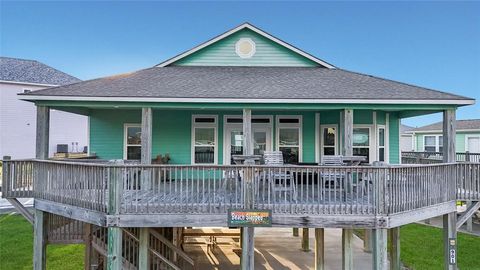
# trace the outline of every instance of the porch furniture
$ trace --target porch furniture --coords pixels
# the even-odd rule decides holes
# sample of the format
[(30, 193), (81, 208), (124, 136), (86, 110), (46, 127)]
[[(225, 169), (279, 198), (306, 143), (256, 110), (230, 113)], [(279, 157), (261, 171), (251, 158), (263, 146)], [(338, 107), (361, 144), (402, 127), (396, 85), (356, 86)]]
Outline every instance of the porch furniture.
[(290, 172), (284, 169), (284, 170), (280, 169), (284, 166), (283, 155), (281, 151), (264, 151), (264, 161), (266, 166), (278, 167), (278, 169), (274, 168), (272, 173), (271, 169), (265, 176), (270, 185), (275, 198), (277, 193), (285, 192), (285, 195), (290, 192), (290, 196), (294, 199), (292, 200), (297, 201), (296, 186), (294, 178)]
[[(217, 238), (230, 238), (234, 240), (240, 239), (240, 229), (210, 228), (204, 228), (200, 229), (186, 229), (183, 231), (181, 243), (182, 243), (182, 250), (184, 245), (195, 244), (207, 244), (207, 252), (210, 250), (214, 250), (220, 243)], [(206, 241), (186, 241), (186, 238), (204, 238)]]
[(351, 166), (356, 166), (360, 165), (361, 162), (365, 162), (366, 161), (366, 157), (364, 156), (342, 156), (343, 161), (344, 165)]
[[(345, 182), (346, 174), (344, 173), (322, 173), (321, 175), (322, 183), (325, 188), (333, 189), (337, 189), (337, 188), (341, 191), (343, 188), (342, 182)], [(343, 166), (344, 164), (344, 160), (342, 156), (338, 155), (322, 155), (321, 165), (326, 166)]]

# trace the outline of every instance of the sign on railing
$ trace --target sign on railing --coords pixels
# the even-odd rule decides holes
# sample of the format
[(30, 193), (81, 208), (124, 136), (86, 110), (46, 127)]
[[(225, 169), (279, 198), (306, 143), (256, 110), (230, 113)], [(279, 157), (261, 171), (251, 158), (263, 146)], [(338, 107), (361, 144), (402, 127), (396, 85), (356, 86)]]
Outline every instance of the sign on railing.
[(229, 209), (227, 219), (228, 217), (228, 227), (268, 227), (272, 226), (272, 214), (271, 210), (245, 209)]

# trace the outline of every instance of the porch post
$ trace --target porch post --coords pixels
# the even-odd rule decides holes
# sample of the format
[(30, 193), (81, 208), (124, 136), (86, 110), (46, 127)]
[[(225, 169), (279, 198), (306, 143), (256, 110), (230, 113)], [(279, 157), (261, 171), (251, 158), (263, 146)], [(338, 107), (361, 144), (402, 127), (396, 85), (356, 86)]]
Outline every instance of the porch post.
[[(345, 109), (342, 113), (342, 118), (341, 120), (343, 132), (343, 139), (342, 137), (343, 145), (342, 154), (345, 156), (353, 156), (353, 110), (349, 109)], [(353, 229), (342, 229), (342, 265), (344, 270), (353, 269)]]
[(345, 270), (352, 270), (354, 269), (353, 264), (353, 229), (343, 229), (342, 232), (342, 269)]
[(85, 244), (84, 263), (84, 270), (90, 270), (92, 266), (92, 233), (91, 228), (92, 230), (92, 225), (88, 223), (85, 223), (83, 227), (84, 229), (84, 240)]
[[(444, 268), (448, 270), (457, 270), (457, 239), (456, 218), (457, 220), (456, 212), (454, 212), (443, 215), (444, 244)], [(443, 112), (443, 162), (448, 163), (456, 162), (455, 135), (456, 137), (456, 114), (455, 109), (448, 109)], [(451, 179), (452, 182), (454, 179)]]
[(36, 159), (48, 159), (49, 153), (49, 135), (50, 111), (49, 107), (45, 106), (37, 106), (37, 110), (36, 133)]
[(33, 247), (34, 251), (33, 260), (33, 270), (46, 270), (46, 238), (47, 234), (46, 227), (46, 217), (44, 216), (45, 212), (35, 209), (34, 220), (34, 242)]
[[(151, 164), (152, 156), (152, 108), (148, 107), (144, 107), (142, 110), (141, 135), (141, 163), (147, 165)], [(148, 228), (143, 227), (139, 229), (139, 253), (138, 270), (148, 270), (148, 249), (149, 233)], [(151, 175), (149, 170), (144, 170), (142, 180), (142, 187), (145, 189), (150, 189), (151, 185)]]
[(309, 240), (309, 228), (303, 228), (302, 231), (302, 251), (307, 252), (311, 251), (310, 250)]
[[(107, 252), (107, 270), (118, 270), (122, 269), (122, 229), (116, 225), (108, 225), (107, 232), (108, 241)], [(121, 196), (123, 192), (123, 183), (119, 181), (121, 172), (116, 168), (108, 168), (108, 190), (109, 194), (108, 199), (108, 214), (114, 216), (119, 215), (120, 211), (120, 206)]]
[[(46, 269), (46, 218), (44, 212), (35, 208), (34, 223), (33, 266), (34, 270), (42, 270)], [(36, 136), (36, 159), (48, 159), (49, 151), (49, 131), (50, 109), (46, 106), (37, 106)]]
[(141, 132), (141, 163), (144, 164), (151, 164), (152, 154), (152, 108), (148, 107), (149, 108), (142, 108)]
[(315, 228), (315, 270), (324, 270), (325, 268), (324, 239), (324, 228)]
[(374, 229), (372, 230), (373, 240), (373, 270), (387, 270), (388, 264), (388, 257), (387, 252), (388, 254), (387, 245), (387, 229)]
[(390, 246), (389, 261), (390, 259), (390, 269), (393, 270), (399, 270), (401, 269), (400, 250), (400, 227), (395, 227), (388, 230), (391, 245)]
[[(241, 269), (244, 270), (254, 270), (254, 227), (241, 227), (242, 235), (242, 246)], [(251, 123), (251, 109), (243, 109), (243, 155), (253, 155), (254, 151), (253, 147), (253, 143)], [(252, 177), (254, 176), (249, 173), (249, 170), (244, 170), (244, 179), (246, 187), (245, 198), (245, 203), (244, 208), (254, 208), (252, 194), (253, 188)], [(253, 165), (251, 160), (245, 160), (245, 164)]]

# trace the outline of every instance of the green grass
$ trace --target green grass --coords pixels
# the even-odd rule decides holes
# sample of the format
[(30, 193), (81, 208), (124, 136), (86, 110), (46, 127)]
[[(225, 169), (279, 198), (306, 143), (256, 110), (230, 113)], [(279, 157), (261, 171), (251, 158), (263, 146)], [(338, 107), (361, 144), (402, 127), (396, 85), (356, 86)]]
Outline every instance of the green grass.
[[(15, 270), (32, 269), (33, 240), (32, 227), (21, 215), (0, 215), (0, 269), (5, 270)], [(51, 270), (78, 269), (83, 269), (84, 245), (48, 245), (47, 252), (47, 269)]]
[[(411, 269), (420, 270), (432, 270), (443, 269), (443, 230), (439, 228), (435, 228), (428, 226), (416, 224), (412, 224), (401, 227), (401, 259), (404, 264)], [(480, 270), (480, 237), (473, 236), (459, 232), (457, 241), (458, 259), (458, 268), (464, 270)]]

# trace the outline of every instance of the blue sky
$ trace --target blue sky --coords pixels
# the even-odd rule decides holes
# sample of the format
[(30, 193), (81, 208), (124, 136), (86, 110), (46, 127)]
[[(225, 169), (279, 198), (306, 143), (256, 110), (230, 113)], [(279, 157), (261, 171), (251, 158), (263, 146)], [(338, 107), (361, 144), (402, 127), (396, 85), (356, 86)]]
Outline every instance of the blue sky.
[[(480, 100), (480, 2), (472, 2), (279, 2), (186, 2), (182, 3), (170, 2), (9, 2), (1, 1), (0, 6), (0, 55), (38, 60), (82, 79), (88, 79), (136, 70), (154, 65), (246, 21), (250, 22), (268, 32), (338, 67), (467, 96)], [(480, 118), (480, 105), (459, 109), (457, 119)], [(417, 126), (441, 120), (440, 115), (407, 119), (403, 122)]]

